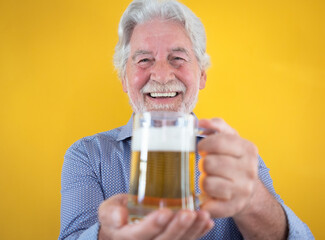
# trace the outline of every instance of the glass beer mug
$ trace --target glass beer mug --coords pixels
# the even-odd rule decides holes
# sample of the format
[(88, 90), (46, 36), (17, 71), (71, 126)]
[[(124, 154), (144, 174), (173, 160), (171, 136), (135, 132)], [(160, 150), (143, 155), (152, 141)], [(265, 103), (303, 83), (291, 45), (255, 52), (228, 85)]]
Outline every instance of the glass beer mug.
[(128, 205), (129, 215), (129, 221), (132, 222), (142, 218), (149, 213), (159, 208), (168, 208), (174, 211), (181, 209), (186, 209), (195, 210), (196, 206), (195, 193), (195, 156), (197, 123), (196, 119), (193, 115), (174, 112), (147, 112), (134, 114), (134, 120), (132, 142), (132, 152), (130, 182)]

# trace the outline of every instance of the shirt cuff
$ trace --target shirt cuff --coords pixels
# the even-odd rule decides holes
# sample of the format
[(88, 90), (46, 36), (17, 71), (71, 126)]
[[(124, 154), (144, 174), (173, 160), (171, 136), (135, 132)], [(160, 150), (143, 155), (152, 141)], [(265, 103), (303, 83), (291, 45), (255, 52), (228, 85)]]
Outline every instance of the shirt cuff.
[(315, 239), (311, 232), (306, 224), (301, 221), (290, 208), (285, 205), (286, 204), (281, 203), (282, 206), (285, 212), (287, 219), (289, 231), (288, 234), (288, 240), (311, 240)]
[(97, 223), (93, 225), (82, 233), (79, 237), (78, 240), (97, 240), (98, 238), (99, 227), (99, 223), (97, 221)]

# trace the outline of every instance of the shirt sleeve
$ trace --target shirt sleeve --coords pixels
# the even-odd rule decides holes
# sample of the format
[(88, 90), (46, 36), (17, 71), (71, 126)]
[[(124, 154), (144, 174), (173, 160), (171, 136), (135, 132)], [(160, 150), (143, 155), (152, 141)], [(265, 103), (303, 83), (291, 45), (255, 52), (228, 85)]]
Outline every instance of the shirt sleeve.
[(97, 223), (95, 224), (83, 232), (78, 239), (79, 240), (96, 240), (98, 239), (99, 223)]
[(104, 199), (102, 188), (97, 175), (93, 165), (96, 156), (93, 154), (95, 146), (86, 143), (82, 140), (79, 140), (67, 150), (62, 170), (61, 183), (61, 223), (59, 240), (85, 239), (97, 239), (99, 226), (98, 222), (97, 211), (100, 204)]
[(281, 205), (285, 212), (288, 224), (289, 232), (288, 236), (288, 240), (308, 240), (315, 239), (307, 225), (299, 219), (291, 209), (285, 205), (283, 200), (280, 197), (275, 191), (273, 186), (273, 182), (271, 178), (269, 173), (269, 169), (268, 169), (260, 156), (259, 157), (259, 177), (264, 184), (265, 186), (268, 190), (278, 201)]

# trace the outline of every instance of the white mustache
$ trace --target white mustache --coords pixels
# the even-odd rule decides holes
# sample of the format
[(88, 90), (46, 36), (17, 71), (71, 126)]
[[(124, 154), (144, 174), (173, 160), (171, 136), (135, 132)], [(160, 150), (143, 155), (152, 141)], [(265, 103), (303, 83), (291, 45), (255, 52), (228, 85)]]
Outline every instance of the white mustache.
[(140, 92), (144, 94), (148, 93), (157, 92), (161, 93), (164, 92), (180, 92), (185, 93), (186, 91), (186, 86), (180, 81), (176, 79), (175, 80), (171, 80), (166, 83), (167, 84), (162, 84), (154, 80), (149, 80), (146, 84), (140, 91)]

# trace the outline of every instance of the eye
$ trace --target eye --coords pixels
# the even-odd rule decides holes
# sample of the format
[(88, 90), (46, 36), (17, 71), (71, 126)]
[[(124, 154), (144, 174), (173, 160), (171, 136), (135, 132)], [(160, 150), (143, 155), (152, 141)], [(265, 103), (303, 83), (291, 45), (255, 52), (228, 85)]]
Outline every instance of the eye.
[(150, 59), (148, 58), (145, 58), (141, 59), (137, 62), (140, 63), (145, 63), (150, 61)]
[(180, 63), (186, 60), (182, 57), (178, 56), (175, 56), (171, 58), (171, 61), (176, 63)]
[(139, 58), (138, 62), (137, 60), (137, 65), (142, 68), (146, 68), (152, 65), (154, 61), (154, 59), (146, 57), (142, 57), (144, 58)]
[(172, 56), (169, 61), (170, 61), (170, 64), (177, 68), (181, 67), (183, 64), (184, 63), (186, 62), (186, 59), (180, 56)]
[(174, 57), (173, 60), (180, 61), (185, 61), (185, 59), (181, 57)]

